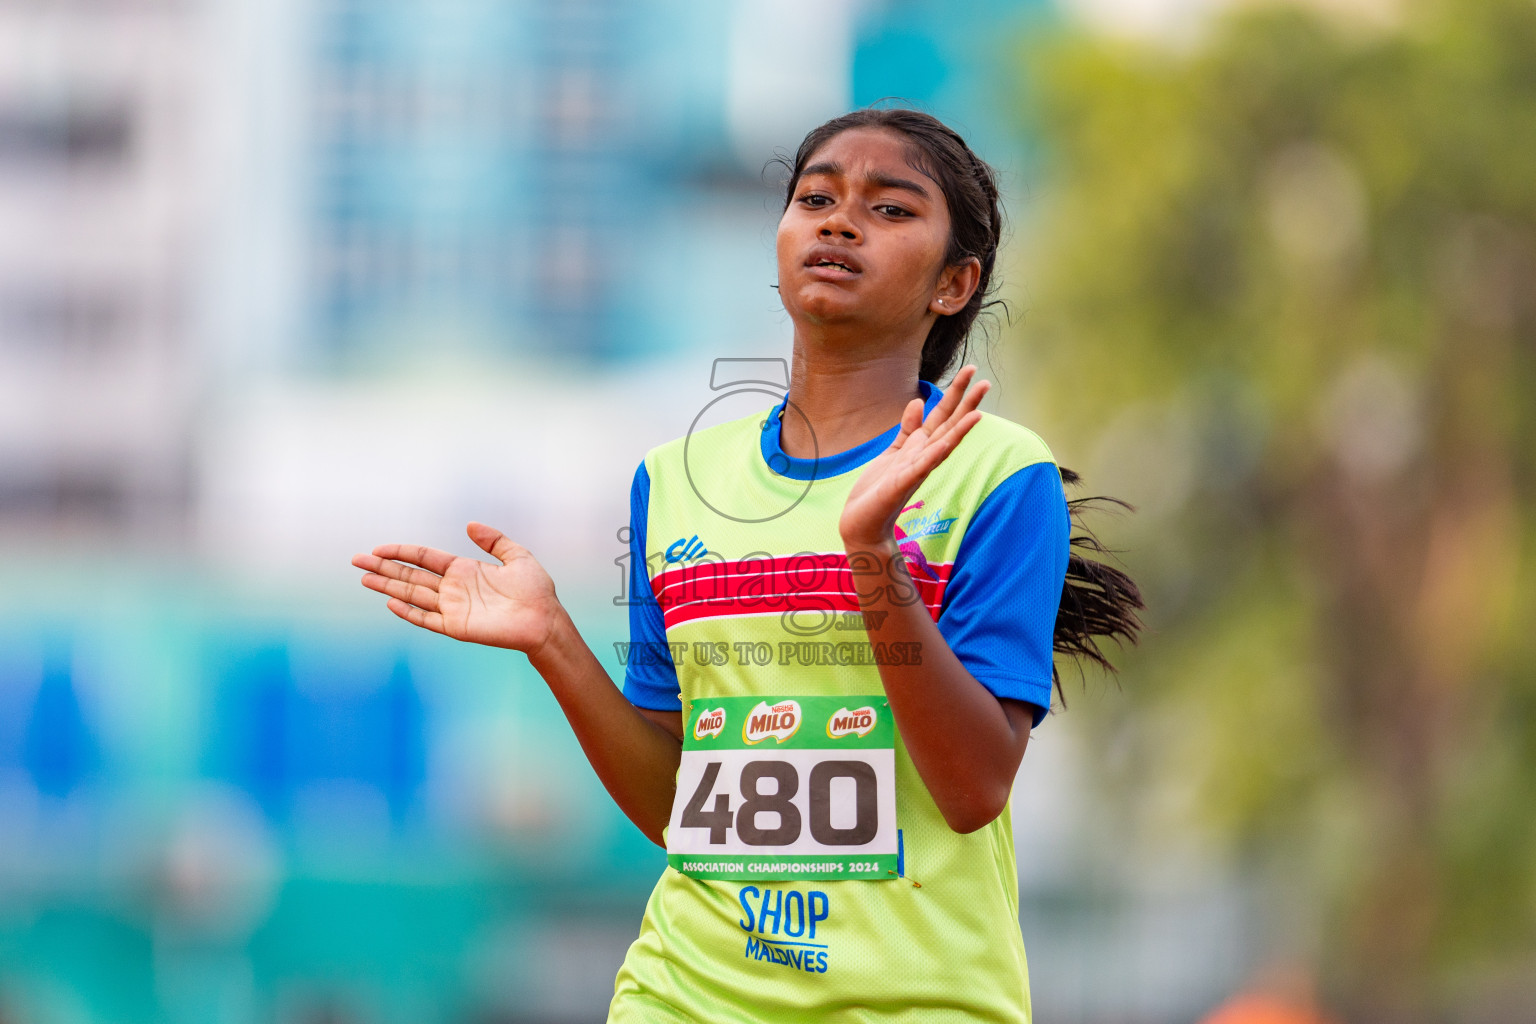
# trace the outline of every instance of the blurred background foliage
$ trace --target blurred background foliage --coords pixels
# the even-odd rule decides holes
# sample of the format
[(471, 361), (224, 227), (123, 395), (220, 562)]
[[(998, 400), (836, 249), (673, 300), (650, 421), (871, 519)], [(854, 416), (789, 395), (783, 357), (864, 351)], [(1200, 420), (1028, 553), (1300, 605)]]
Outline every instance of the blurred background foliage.
[(1124, 820), (1145, 835), (1197, 832), (1269, 883), (1273, 959), (1304, 966), (1338, 1007), (1357, 1020), (1516, 1019), (1536, 989), (1536, 582), (1531, 556), (1536, 520), (1536, 7), (1529, 0), (1409, 0), (1387, 25), (1291, 5), (1247, 7), (1224, 14), (1195, 41), (1168, 46), (1065, 30), (1026, 50), (1023, 105), (1042, 160), (1030, 204), (1022, 321), (1008, 337), (1033, 382), (1031, 399), (1062, 463), (1085, 471), (1087, 489), (1135, 502), (1140, 513), (1100, 523), (1148, 592), (1150, 631), (1141, 649), (1125, 655), (1121, 694), (1085, 703), (1096, 765), (1118, 788)]

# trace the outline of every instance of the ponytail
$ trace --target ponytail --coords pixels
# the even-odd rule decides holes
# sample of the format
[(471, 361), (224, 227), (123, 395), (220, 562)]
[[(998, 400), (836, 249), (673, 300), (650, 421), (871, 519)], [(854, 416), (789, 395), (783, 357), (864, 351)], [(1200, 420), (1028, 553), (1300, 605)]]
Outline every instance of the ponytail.
[[(1115, 498), (1097, 496), (1067, 501), (1073, 533), (1070, 539), (1068, 565), (1054, 629), (1053, 650), (1083, 662), (1091, 662), (1112, 673), (1117, 671), (1099, 644), (1112, 637), (1118, 644), (1136, 644), (1143, 626), (1138, 614), (1145, 606), (1139, 588), (1126, 573), (1091, 556), (1112, 554), (1083, 522), (1085, 512), (1107, 503), (1134, 512), (1130, 504)], [(1081, 477), (1070, 469), (1058, 468), (1064, 485), (1079, 486)], [(1066, 703), (1060, 680), (1059, 667), (1053, 666), (1053, 683), (1064, 708)]]

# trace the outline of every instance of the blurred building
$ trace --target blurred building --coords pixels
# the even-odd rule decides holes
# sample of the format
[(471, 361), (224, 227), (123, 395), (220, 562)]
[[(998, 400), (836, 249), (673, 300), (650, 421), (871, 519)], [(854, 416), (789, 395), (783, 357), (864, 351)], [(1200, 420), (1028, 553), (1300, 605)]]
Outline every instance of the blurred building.
[(191, 486), (190, 430), (199, 396), (199, 342), (190, 323), (198, 295), (199, 224), (207, 211), (199, 104), (206, 61), (194, 5), (168, 2), (0, 5), (0, 521), (7, 536), (103, 526), (163, 539), (184, 525)]
[[(767, 287), (773, 269), (763, 233), (773, 218), (769, 156), (790, 149), (808, 126), (855, 103), (902, 96), (956, 120), (1005, 168), (1016, 162), (999, 99), (972, 67), (1002, 25), (1019, 25), (1031, 6), (991, 0), (959, 15), (922, 3), (624, 3), (614, 0), (240, 2), (230, 0), (0, 5), (0, 365), (0, 508), (12, 536), (86, 523), (135, 536), (177, 537), (210, 485), (217, 491), (238, 454), (208, 443), (254, 376), (267, 383), (317, 373), (330, 380), (447, 352), (513, 371), (522, 359), (547, 359), (589, 378), (658, 356), (753, 354), (784, 342)], [(819, 29), (810, 43), (792, 28), (813, 14)]]
[(627, 334), (615, 328), (613, 283), (635, 209), (648, 205), (650, 185), (637, 166), (626, 68), (630, 22), (639, 10), (615, 0), (503, 3), (458, 0), (429, 4), (391, 0), (330, 0), (313, 6), (315, 82), (310, 108), (309, 286), (316, 316), (316, 343), (325, 355), (441, 343), (504, 355), (546, 341), (574, 361), (621, 354)]

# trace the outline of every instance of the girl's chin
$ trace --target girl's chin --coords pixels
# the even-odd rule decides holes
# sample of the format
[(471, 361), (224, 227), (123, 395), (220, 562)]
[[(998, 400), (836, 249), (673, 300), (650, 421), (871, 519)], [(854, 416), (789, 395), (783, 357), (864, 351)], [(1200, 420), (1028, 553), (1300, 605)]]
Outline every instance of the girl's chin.
[(866, 318), (846, 311), (826, 311), (818, 312), (806, 310), (800, 313), (791, 315), (791, 319), (798, 325), (819, 329), (853, 327), (865, 321)]
[(865, 319), (873, 311), (868, 300), (845, 292), (833, 292), (824, 288), (810, 289), (810, 294), (801, 294), (790, 312), (792, 318), (808, 320), (817, 323), (827, 323)]

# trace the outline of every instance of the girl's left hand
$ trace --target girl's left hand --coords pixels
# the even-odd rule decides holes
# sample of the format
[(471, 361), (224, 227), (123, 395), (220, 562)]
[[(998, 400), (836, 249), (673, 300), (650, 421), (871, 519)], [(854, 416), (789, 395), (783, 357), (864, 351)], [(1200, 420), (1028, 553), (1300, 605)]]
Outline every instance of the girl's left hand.
[(952, 452), (982, 416), (976, 407), (991, 386), (985, 379), (971, 386), (977, 367), (968, 364), (958, 372), (943, 398), (924, 420), (922, 399), (915, 399), (906, 407), (897, 436), (889, 448), (870, 462), (854, 485), (840, 517), (839, 530), (846, 545), (877, 546), (893, 540), (896, 519), (927, 475)]

